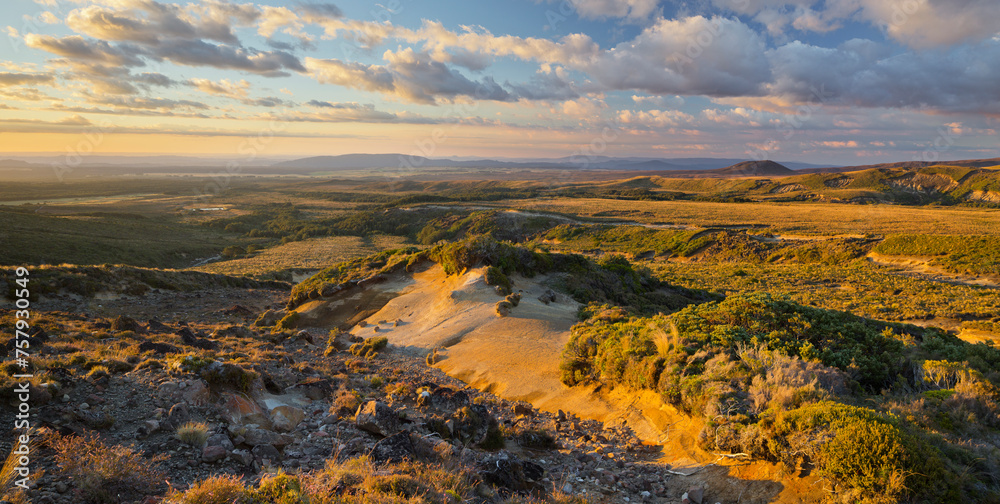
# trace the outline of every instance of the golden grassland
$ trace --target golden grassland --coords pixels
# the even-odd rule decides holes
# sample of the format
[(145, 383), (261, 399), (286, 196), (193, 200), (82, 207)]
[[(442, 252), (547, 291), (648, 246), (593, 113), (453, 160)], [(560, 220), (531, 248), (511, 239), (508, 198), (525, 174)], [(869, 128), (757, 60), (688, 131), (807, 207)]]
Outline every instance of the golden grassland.
[(376, 235), (369, 237), (345, 236), (314, 238), (302, 241), (291, 242), (254, 253), (250, 256), (208, 264), (190, 269), (203, 272), (242, 276), (260, 276), (288, 270), (318, 270), (349, 259), (371, 255), (386, 249), (399, 248), (410, 244), (406, 238), (396, 236)]
[(610, 212), (629, 213), (627, 219), (646, 224), (662, 223), (683, 224), (700, 227), (727, 226), (756, 226), (766, 228), (775, 233), (789, 233), (805, 235), (878, 234), (896, 234), (900, 233), (927, 234), (1000, 235), (1000, 210), (992, 209), (957, 207), (923, 207), (892, 205), (866, 205), (802, 202), (776, 203), (742, 203), (690, 201), (645, 201), (563, 198), (505, 201), (504, 206), (525, 210), (563, 213), (587, 217), (599, 217)]

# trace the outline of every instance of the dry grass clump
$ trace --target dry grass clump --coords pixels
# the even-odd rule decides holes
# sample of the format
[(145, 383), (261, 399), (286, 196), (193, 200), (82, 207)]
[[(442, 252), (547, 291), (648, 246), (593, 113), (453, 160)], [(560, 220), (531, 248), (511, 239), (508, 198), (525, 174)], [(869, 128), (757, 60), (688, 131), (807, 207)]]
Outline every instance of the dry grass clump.
[(76, 488), (82, 501), (89, 504), (110, 504), (140, 502), (144, 496), (158, 494), (163, 486), (163, 476), (156, 466), (164, 457), (158, 456), (148, 460), (130, 447), (118, 445), (107, 445), (94, 436), (80, 437), (58, 437), (50, 442), (50, 446), (55, 452), (55, 459), (59, 467), (59, 473), (67, 477)]
[(208, 425), (201, 422), (187, 422), (177, 428), (176, 433), (177, 438), (183, 442), (196, 447), (201, 447), (207, 442), (208, 436)]
[(251, 502), (247, 494), (247, 489), (239, 477), (232, 475), (217, 475), (195, 483), (185, 492), (174, 491), (166, 497), (166, 504), (250, 504)]

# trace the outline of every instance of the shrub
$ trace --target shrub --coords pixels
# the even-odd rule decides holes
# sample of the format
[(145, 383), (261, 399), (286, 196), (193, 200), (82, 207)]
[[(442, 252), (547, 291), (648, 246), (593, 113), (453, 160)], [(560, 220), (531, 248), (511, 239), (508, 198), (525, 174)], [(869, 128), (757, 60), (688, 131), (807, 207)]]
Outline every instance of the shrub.
[(290, 475), (281, 470), (275, 474), (266, 476), (262, 478), (257, 488), (248, 492), (251, 498), (255, 502), (270, 504), (308, 504), (309, 500), (303, 490), (301, 482), (297, 476)]
[(279, 320), (276, 324), (274, 328), (275, 331), (295, 329), (298, 325), (301, 316), (298, 312), (292, 311)]
[(168, 496), (166, 502), (173, 504), (251, 504), (251, 499), (241, 479), (234, 475), (219, 475), (210, 477), (195, 483), (185, 493), (175, 492)]
[(141, 501), (144, 496), (161, 492), (163, 478), (156, 465), (163, 457), (159, 456), (149, 460), (129, 447), (117, 445), (107, 446), (94, 436), (80, 437), (59, 437), (52, 442), (56, 462), (59, 466), (59, 473), (67, 477), (77, 489), (82, 500), (87, 503), (104, 504), (131, 503)]
[(352, 344), (349, 348), (349, 352), (356, 356), (362, 356), (366, 358), (371, 358), (379, 352), (385, 349), (388, 344), (388, 337), (374, 337), (364, 340), (363, 342)]
[(505, 295), (511, 294), (511, 283), (508, 277), (496, 266), (488, 266), (484, 278), (486, 284), (497, 288), (498, 293)]
[(216, 362), (203, 369), (200, 375), (210, 387), (217, 389), (222, 388), (228, 388), (243, 392), (249, 392), (253, 383), (257, 378), (257, 374), (233, 363), (218, 363)]
[(208, 425), (200, 422), (187, 422), (177, 428), (176, 433), (177, 438), (183, 442), (196, 447), (203, 447), (208, 438)]

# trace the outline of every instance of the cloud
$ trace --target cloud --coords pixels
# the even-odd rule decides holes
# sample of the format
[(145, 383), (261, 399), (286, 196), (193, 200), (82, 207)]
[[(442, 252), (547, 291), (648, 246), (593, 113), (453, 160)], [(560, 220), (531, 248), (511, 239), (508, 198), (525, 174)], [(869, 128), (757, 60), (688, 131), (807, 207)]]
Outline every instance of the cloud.
[(491, 78), (487, 77), (479, 81), (473, 81), (449, 68), (445, 64), (432, 60), (429, 55), (408, 48), (397, 52), (387, 51), (382, 55), (387, 65), (368, 65), (361, 63), (348, 63), (334, 59), (306, 58), (305, 63), (311, 75), (320, 82), (391, 95), (407, 101), (434, 104), (441, 99), (450, 100), (460, 97), (469, 97), (481, 100), (509, 101), (513, 97)]
[(125, 9), (109, 9), (102, 6), (95, 5), (73, 10), (66, 17), (67, 26), (77, 32), (108, 41), (124, 41), (155, 45), (164, 39), (171, 38), (189, 39), (193, 38), (206, 39), (232, 44), (238, 44), (238, 40), (232, 31), (229, 18), (248, 20), (247, 16), (240, 16), (238, 11), (217, 11), (213, 9), (221, 6), (214, 1), (202, 10), (202, 16), (193, 16), (177, 5), (161, 3), (149, 0), (125, 0), (119, 3)]
[(653, 94), (725, 96), (759, 94), (762, 86), (771, 79), (764, 43), (755, 32), (737, 19), (694, 17), (676, 20), (662, 19), (642, 31), (636, 38), (604, 52), (581, 67), (607, 90), (638, 90)]
[(826, 48), (794, 42), (768, 52), (768, 57), (776, 79), (767, 86), (768, 96), (785, 98), (794, 102), (820, 102), (825, 104), (864, 107), (913, 108), (952, 112), (977, 112), (1000, 113), (1000, 88), (994, 84), (1000, 80), (1000, 68), (987, 62), (1000, 60), (1000, 41), (985, 41), (973, 46), (961, 46), (946, 52), (935, 51), (892, 54), (884, 47), (872, 41), (852, 40), (836, 48)]
[(227, 97), (237, 99), (247, 99), (250, 85), (249, 81), (243, 80), (233, 82), (227, 79), (223, 79), (217, 82), (206, 79), (195, 78), (188, 81), (188, 83), (200, 91), (209, 94)]
[(658, 0), (549, 0), (549, 3), (558, 3), (562, 6), (565, 1), (580, 17), (588, 19), (621, 18), (632, 20), (636, 20), (648, 18), (658, 11)]
[(320, 110), (315, 112), (303, 111), (291, 111), (277, 115), (267, 115), (266, 117), (284, 121), (297, 122), (317, 122), (321, 123), (342, 122), (377, 123), (436, 124), (444, 121), (430, 118), (418, 114), (402, 113), (393, 113), (377, 110), (372, 104), (362, 104), (351, 102), (341, 102), (335, 103), (324, 101), (312, 100), (306, 104)]
[(618, 114), (618, 118), (621, 123), (634, 127), (653, 128), (675, 127), (683, 125), (694, 121), (694, 117), (684, 112), (673, 110), (653, 110), (643, 111), (621, 110)]
[(18, 86), (28, 84), (38, 85), (41, 84), (51, 84), (54, 80), (53, 75), (46, 73), (27, 73), (5, 72), (0, 72), (0, 87)]
[(296, 56), (284, 51), (257, 51), (220, 44), (213, 44), (198, 39), (190, 40), (175, 39), (161, 43), (152, 50), (151, 55), (158, 58), (162, 58), (178, 64), (193, 66), (209, 66), (222, 69), (236, 69), (271, 77), (286, 76), (291, 75), (286, 71), (305, 72), (305, 68)]
[(554, 71), (550, 72), (541, 72), (532, 77), (527, 83), (507, 83), (513, 94), (519, 98), (530, 100), (571, 100), (579, 98), (580, 94), (575, 90), (575, 86), (565, 77), (565, 73), (561, 71)]
[(996, 21), (1000, 16), (1000, 2), (993, 0), (903, 0), (890, 2), (883, 0), (834, 0), (834, 4), (842, 10), (853, 8), (859, 9), (858, 16), (884, 29), (888, 35), (915, 48), (928, 48), (953, 45), (990, 39), (1000, 33)]
[(27, 34), (24, 38), (26, 45), (31, 48), (38, 49), (74, 60), (124, 66), (144, 66), (143, 60), (136, 55), (143, 52), (137, 49), (129, 50), (128, 46), (114, 46), (103, 40), (88, 40), (76, 35), (59, 38), (47, 35)]
[(310, 16), (316, 17), (339, 18), (343, 16), (343, 13), (340, 8), (333, 4), (329, 3), (300, 3), (297, 8)]
[(677, 108), (683, 106), (685, 103), (685, 99), (680, 96), (647, 96), (633, 95), (632, 98), (633, 102), (640, 105), (645, 104), (649, 104), (657, 108)]

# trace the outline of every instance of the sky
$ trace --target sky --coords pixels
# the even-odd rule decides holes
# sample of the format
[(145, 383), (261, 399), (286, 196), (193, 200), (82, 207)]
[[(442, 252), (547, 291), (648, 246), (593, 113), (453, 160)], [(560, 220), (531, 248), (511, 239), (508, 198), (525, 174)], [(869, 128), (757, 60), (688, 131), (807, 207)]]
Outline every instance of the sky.
[(0, 4), (0, 154), (191, 154), (248, 159), (362, 153), (399, 153), (429, 156), (536, 157), (586, 156), (713, 157), (779, 160), (848, 165), (907, 160), (935, 161), (1000, 157), (1000, 3), (995, 0), (706, 0), (697, 2), (644, 0), (384, 0), (380, 3), (344, 0), (333, 3), (267, 1), (252, 3), (218, 0), (184, 3), (143, 0), (13, 0)]

